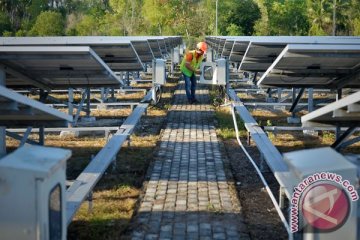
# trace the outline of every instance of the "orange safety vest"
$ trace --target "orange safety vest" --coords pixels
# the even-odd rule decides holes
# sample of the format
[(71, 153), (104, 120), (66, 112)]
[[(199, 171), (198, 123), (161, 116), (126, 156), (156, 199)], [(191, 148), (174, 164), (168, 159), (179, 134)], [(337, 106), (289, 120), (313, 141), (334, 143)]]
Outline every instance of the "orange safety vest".
[[(191, 66), (195, 69), (197, 69), (199, 68), (202, 61), (204, 57), (202, 54), (197, 60), (196, 58), (196, 54), (195, 50), (187, 52), (190, 53), (191, 53), (193, 57), (191, 62)], [(185, 66), (186, 60), (186, 53), (180, 65), (180, 69), (182, 73), (189, 77), (191, 77), (193, 73), (194, 72), (190, 70)]]

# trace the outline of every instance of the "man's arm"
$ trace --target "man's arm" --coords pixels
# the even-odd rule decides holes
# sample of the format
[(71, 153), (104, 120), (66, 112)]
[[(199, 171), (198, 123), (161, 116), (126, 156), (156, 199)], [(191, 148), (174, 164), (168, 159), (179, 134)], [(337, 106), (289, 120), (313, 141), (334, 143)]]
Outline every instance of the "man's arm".
[(191, 64), (191, 63), (193, 56), (193, 55), (189, 53), (185, 56), (186, 58), (185, 67), (191, 71), (196, 73), (199, 74), (200, 74), (200, 71), (194, 68)]

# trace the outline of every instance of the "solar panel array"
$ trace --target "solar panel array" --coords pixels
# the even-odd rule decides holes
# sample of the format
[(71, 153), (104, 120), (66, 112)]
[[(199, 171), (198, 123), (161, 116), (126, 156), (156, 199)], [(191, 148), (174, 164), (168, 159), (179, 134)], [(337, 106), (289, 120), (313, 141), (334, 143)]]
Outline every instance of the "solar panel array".
[[(222, 37), (210, 37), (206, 38), (207, 43), (230, 61), (240, 63), (240, 70), (256, 72), (266, 72), (258, 84), (273, 87), (321, 87), (325, 83), (327, 88), (336, 88), (345, 82), (344, 86), (355, 87), (359, 87), (359, 80), (356, 74), (359, 68), (357, 56), (358, 47), (360, 44), (360, 37), (306, 36), (250, 36), (228, 37), (220, 36)], [(291, 57), (290, 51), (297, 51), (297, 57)], [(347, 76), (355, 76), (353, 80), (343, 79)], [(338, 46), (337, 50), (331, 51), (332, 46)], [(331, 67), (331, 63), (338, 64), (336, 68)], [(302, 46), (301, 49), (295, 50), (297, 45)], [(287, 46), (288, 53), (283, 52)], [(232, 44), (232, 48), (229, 55), (229, 49)], [(288, 44), (292, 44), (289, 50)], [(330, 46), (326, 51), (326, 45)], [(272, 65), (275, 61), (278, 64)], [(337, 62), (344, 60), (342, 63)]]
[(336, 89), (343, 87), (360, 87), (360, 79), (358, 74), (360, 70), (360, 45), (324, 45), (320, 44), (314, 45), (288, 44), (278, 57), (261, 78), (258, 83), (260, 85), (283, 87), (301, 87), (324, 88)]
[(0, 126), (13, 127), (43, 126), (60, 126), (72, 121), (72, 117), (59, 111), (45, 105), (37, 101), (28, 98), (22, 95), (4, 87), (0, 85)]
[[(7, 86), (1, 86), (0, 93), (0, 126), (16, 125), (21, 126), (44, 125), (48, 126), (53, 125), (58, 126), (59, 122), (64, 123), (72, 121), (72, 117), (50, 108), (39, 102), (27, 98), (8, 89), (25, 88), (34, 88), (46, 90), (85, 87), (97, 87), (120, 86), (124, 83), (113, 71), (140, 71), (144, 69), (144, 63), (151, 63), (156, 57), (165, 58), (170, 54), (170, 49), (182, 43), (181, 37), (174, 36), (164, 37), (149, 36), (135, 37), (73, 36), (75, 37), (0, 37), (0, 70), (6, 74), (1, 82)], [(157, 42), (159, 55), (154, 53), (151, 46), (151, 42)]]
[[(228, 58), (230, 62), (235, 62), (240, 63), (239, 69), (245, 71), (264, 72), (257, 84), (258, 86), (288, 88), (304, 88), (341, 89), (345, 87), (355, 89), (360, 87), (360, 37), (312, 36), (249, 36), (229, 37), (222, 36), (218, 37), (210, 37), (206, 38), (207, 43), (219, 54), (223, 57)], [(356, 93), (303, 116), (302, 120), (304, 124), (313, 126), (324, 124), (352, 127), (360, 122), (359, 107), (359, 92)]]
[[(0, 63), (6, 70), (11, 68), (11, 72), (6, 80), (6, 86), (13, 88), (26, 88), (34, 86), (41, 88), (45, 86), (51, 89), (63, 89), (71, 87), (100, 86), (119, 86), (121, 81), (94, 51), (90, 47), (76, 46), (60, 46), (56, 47), (50, 46), (0, 46)], [(27, 76), (26, 80), (21, 76)]]

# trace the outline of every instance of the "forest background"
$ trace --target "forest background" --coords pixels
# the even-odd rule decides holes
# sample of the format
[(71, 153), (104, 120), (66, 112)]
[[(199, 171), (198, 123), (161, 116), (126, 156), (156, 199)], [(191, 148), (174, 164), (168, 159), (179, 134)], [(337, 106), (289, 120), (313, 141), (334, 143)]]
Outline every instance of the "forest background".
[[(93, 35), (112, 36), (165, 35), (177, 35), (184, 36), (186, 40), (202, 38), (209, 35), (225, 35), (230, 36), (253, 35), (343, 35), (356, 36), (360, 35), (360, 0), (83, 0), (82, 0), (0, 0), (0, 36), (78, 36)], [(216, 29), (216, 1), (218, 6), (218, 26)]]

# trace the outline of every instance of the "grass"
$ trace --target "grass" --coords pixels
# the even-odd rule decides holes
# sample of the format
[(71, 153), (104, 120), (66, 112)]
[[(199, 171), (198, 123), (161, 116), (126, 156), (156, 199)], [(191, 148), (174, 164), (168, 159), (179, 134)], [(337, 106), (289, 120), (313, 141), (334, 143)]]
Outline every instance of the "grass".
[(117, 157), (116, 162), (116, 167), (105, 175), (97, 185), (93, 195), (94, 199), (93, 211), (90, 215), (88, 212), (88, 205), (85, 201), (81, 207), (74, 220), (71, 224), (68, 231), (68, 239), (123, 239), (127, 228), (129, 225), (133, 214), (135, 210), (149, 163), (152, 161), (155, 148), (160, 136), (159, 133), (173, 94), (176, 83), (170, 83), (165, 87), (161, 102), (156, 106), (151, 106), (148, 110), (148, 115), (142, 118), (140, 127), (136, 130), (135, 134), (131, 136), (131, 144), (129, 148), (125, 143)]
[(96, 186), (93, 196), (93, 211), (89, 215), (88, 208), (88, 203), (84, 202), (75, 217), (68, 230), (68, 239), (119, 239), (128, 226), (135, 209), (138, 198), (141, 192), (142, 185), (148, 165), (153, 156), (154, 149), (159, 138), (155, 133), (154, 135), (142, 136), (135, 135), (131, 137), (131, 145), (124, 144), (118, 155), (116, 161), (116, 167), (110, 167), (107, 173)]
[[(126, 142), (122, 147), (116, 158), (116, 165), (110, 166), (93, 191), (92, 211), (90, 213), (87, 200), (83, 203), (68, 228), (68, 239), (123, 239), (137, 205), (138, 198), (142, 191), (143, 184), (147, 169), (153, 157), (160, 134), (160, 130), (167, 113), (167, 111), (170, 106), (174, 90), (177, 85), (177, 80), (176, 78), (169, 81), (164, 88), (161, 101), (155, 106), (149, 106), (147, 115), (142, 117), (139, 124), (131, 138), (130, 147)], [(67, 179), (71, 180), (76, 178), (82, 171), (90, 161), (106, 144), (106, 139), (103, 137), (71, 137), (62, 138), (58, 135), (45, 135), (45, 145), (50, 146), (59, 147), (72, 150), (72, 156), (67, 163)], [(101, 118), (123, 119), (130, 114), (130, 108), (123, 109), (92, 110), (92, 115)], [(143, 98), (143, 93), (133, 93), (116, 96), (119, 100), (123, 101)], [(8, 150), (11, 151), (17, 148), (19, 143), (16, 139), (7, 138), (7, 142)], [(38, 135), (33, 133), (29, 138), (37, 141)], [(62, 110), (67, 112), (67, 109)]]
[[(218, 136), (223, 139), (235, 139), (236, 137), (235, 129), (233, 120), (232, 115), (230, 111), (230, 107), (225, 107), (219, 106), (223, 103), (219, 100), (222, 99), (219, 93), (216, 88), (212, 88), (209, 92), (210, 98), (212, 103), (213, 103), (215, 110), (216, 126), (216, 130), (217, 136)], [(246, 133), (244, 130), (244, 125), (240, 118), (237, 116), (236, 118), (239, 131), (241, 136), (246, 135)]]

